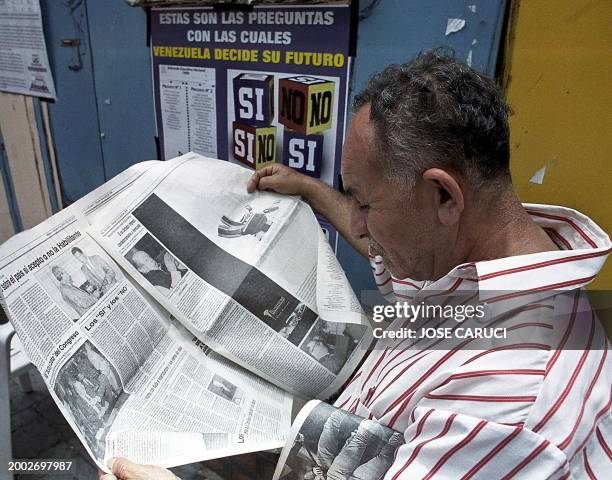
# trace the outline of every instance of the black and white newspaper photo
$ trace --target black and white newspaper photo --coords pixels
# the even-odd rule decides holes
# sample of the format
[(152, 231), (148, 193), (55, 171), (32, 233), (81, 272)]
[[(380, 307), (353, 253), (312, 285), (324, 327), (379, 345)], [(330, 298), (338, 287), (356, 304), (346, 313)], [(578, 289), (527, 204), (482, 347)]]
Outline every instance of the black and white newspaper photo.
[(274, 475), (273, 480), (382, 480), (393, 462), (396, 450), (405, 442), (403, 434), (380, 424), (375, 420), (365, 419), (325, 403), (314, 400), (304, 406), (294, 421), (288, 441), (283, 449)]
[(44, 268), (36, 275), (40, 284), (55, 301), (74, 322), (78, 321), (103, 296), (112, 289), (122, 275), (118, 271), (117, 265), (111, 266), (114, 262), (104, 259), (99, 247), (91, 239), (85, 239), (78, 244), (48, 264), (50, 268)]
[(301, 343), (300, 348), (313, 358), (320, 364), (333, 373), (339, 373), (360, 343), (363, 333), (363, 326), (354, 324), (341, 324), (334, 322), (329, 322), (319, 319), (311, 328)]
[(187, 269), (150, 235), (146, 233), (125, 256), (128, 260), (146, 279), (164, 295), (168, 296), (178, 285), (183, 277), (187, 273)]
[(242, 242), (248, 244), (248, 236), (257, 241), (261, 241), (272, 225), (276, 220), (274, 213), (279, 210), (280, 199), (269, 201), (262, 199), (258, 199), (244, 204), (222, 216), (219, 222), (218, 231), (219, 237), (240, 239), (242, 237), (247, 237), (247, 242)]
[(98, 457), (103, 458), (105, 447), (105, 437), (119, 409), (121, 401), (126, 399), (121, 397), (123, 391), (117, 370), (112, 365), (89, 341), (85, 341), (81, 346), (60, 369), (55, 382), (55, 393), (66, 408), (79, 428), (94, 452)]
[(233, 403), (240, 404), (242, 400), (242, 392), (233, 384), (219, 375), (215, 374), (211, 379), (207, 387), (208, 391), (209, 391), (226, 400)]

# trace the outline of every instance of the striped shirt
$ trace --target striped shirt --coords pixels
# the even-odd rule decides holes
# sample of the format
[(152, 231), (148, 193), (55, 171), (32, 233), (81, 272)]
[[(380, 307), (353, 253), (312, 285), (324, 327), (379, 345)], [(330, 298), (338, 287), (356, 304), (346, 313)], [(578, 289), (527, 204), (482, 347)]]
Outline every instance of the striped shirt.
[[(436, 282), (428, 283), (394, 279), (386, 269), (382, 258), (377, 256), (370, 259), (376, 281), (381, 292), (389, 302), (407, 301), (431, 292), (445, 291), (446, 302), (455, 293), (485, 300), (509, 335), (501, 347), (492, 340), (490, 347), (469, 348), (469, 340), (457, 341), (451, 348), (435, 349), (435, 340), (380, 340), (337, 400), (336, 405), (363, 417), (372, 418), (405, 434), (406, 443), (397, 451), (395, 461), (384, 479), (576, 479), (610, 478), (612, 427), (611, 409), (612, 366), (608, 340), (602, 327), (591, 308), (584, 287), (597, 275), (611, 249), (610, 239), (592, 220), (573, 210), (555, 206), (524, 204), (533, 220), (545, 229), (560, 250), (460, 265)], [(401, 327), (407, 319), (396, 319), (389, 328)], [(447, 327), (457, 323), (451, 318)]]

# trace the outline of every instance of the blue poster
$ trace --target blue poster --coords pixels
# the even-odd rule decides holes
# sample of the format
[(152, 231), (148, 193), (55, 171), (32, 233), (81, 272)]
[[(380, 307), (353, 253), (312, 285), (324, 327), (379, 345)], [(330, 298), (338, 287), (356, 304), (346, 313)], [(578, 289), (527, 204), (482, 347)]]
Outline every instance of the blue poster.
[(342, 144), (346, 125), (347, 89), (350, 68), (351, 6), (343, 4), (312, 6), (256, 6), (249, 10), (216, 10), (211, 7), (153, 9), (151, 15), (151, 47), (157, 129), (163, 158), (168, 159), (190, 151), (240, 164), (253, 169), (260, 169), (275, 163), (282, 163), (337, 188)]

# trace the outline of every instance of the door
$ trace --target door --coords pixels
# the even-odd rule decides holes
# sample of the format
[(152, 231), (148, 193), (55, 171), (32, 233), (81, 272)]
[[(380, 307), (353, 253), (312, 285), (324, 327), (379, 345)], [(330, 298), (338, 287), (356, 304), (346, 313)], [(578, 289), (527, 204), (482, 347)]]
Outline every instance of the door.
[(57, 101), (49, 103), (49, 114), (64, 205), (70, 204), (129, 166), (140, 161), (157, 158), (152, 95), (149, 51), (147, 45), (147, 21), (145, 11), (140, 8), (129, 7), (124, 0), (107, 0), (103, 2), (92, 0), (41, 0), (44, 27), (50, 63), (57, 91)]

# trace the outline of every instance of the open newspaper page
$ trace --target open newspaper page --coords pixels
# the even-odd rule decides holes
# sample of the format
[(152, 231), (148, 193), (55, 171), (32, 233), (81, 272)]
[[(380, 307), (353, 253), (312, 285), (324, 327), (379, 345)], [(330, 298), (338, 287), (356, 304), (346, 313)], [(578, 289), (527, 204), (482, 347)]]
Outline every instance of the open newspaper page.
[(381, 480), (392, 465), (396, 451), (404, 442), (403, 434), (382, 425), (376, 421), (360, 417), (314, 399), (305, 405), (296, 418), (290, 432), (288, 441), (283, 449), (272, 480), (330, 480), (334, 479)]
[(151, 172), (142, 176), (131, 189), (106, 207), (94, 221), (92, 234), (117, 262), (186, 327), (213, 350), (289, 392), (306, 397), (326, 398), (344, 384), (363, 356), (372, 339), (369, 324), (310, 208), (299, 199), (268, 192), (246, 193), (246, 184), (251, 172), (239, 166), (191, 153), (166, 162), (168, 173), (160, 176)]
[(250, 451), (281, 447), (290, 423), (291, 399), (287, 393), (213, 353), (183, 328), (140, 287), (130, 279), (87, 233), (91, 216), (120, 192), (128, 190), (143, 173), (165, 168), (162, 162), (145, 162), (129, 169), (79, 201), (36, 227), (12, 238), (0, 247), (0, 282), (3, 305), (29, 357), (40, 372), (58, 406), (98, 466), (105, 469), (106, 460), (114, 456), (126, 456), (134, 460), (170, 466)]

